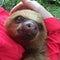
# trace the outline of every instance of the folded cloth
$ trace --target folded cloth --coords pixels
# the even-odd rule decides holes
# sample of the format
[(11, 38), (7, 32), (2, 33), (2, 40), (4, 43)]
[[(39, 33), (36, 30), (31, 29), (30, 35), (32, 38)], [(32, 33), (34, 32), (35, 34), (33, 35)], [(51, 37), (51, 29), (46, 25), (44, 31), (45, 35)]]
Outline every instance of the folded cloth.
[[(14, 40), (10, 38), (8, 34), (7, 35), (6, 30), (4, 24), (9, 15), (9, 14), (6, 10), (1, 7), (0, 8), (0, 60), (21, 60), (21, 59), (23, 56), (24, 51), (25, 51), (23, 47), (15, 42)], [(51, 17), (44, 20), (47, 30), (48, 35), (46, 40), (47, 48), (47, 52), (46, 50), (47, 54), (47, 56), (50, 58), (47, 60), (59, 60), (60, 58), (60, 21), (59, 23), (58, 19), (54, 18), (55, 17), (51, 18)]]
[(51, 18), (46, 18), (44, 21), (46, 26), (47, 32), (48, 35), (46, 40), (47, 50), (46, 52), (49, 59), (47, 60), (60, 60), (60, 23), (57, 18), (53, 17), (49, 17)]
[(21, 60), (24, 52), (24, 48), (20, 45), (15, 42), (6, 32), (6, 30), (4, 24), (7, 19), (9, 15), (9, 14), (6, 10), (1, 7), (0, 8), (0, 60)]

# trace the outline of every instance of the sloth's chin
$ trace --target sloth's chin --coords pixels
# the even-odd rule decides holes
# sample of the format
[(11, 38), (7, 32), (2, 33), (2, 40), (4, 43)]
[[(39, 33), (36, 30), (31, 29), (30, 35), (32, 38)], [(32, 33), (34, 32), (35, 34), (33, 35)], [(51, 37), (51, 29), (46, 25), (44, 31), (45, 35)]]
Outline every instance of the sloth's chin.
[(37, 34), (33, 32), (35, 31), (29, 32), (30, 31), (24, 32), (19, 30), (19, 34), (18, 32), (19, 36), (23, 39), (21, 40), (28, 41), (33, 40), (35, 37), (36, 35)]

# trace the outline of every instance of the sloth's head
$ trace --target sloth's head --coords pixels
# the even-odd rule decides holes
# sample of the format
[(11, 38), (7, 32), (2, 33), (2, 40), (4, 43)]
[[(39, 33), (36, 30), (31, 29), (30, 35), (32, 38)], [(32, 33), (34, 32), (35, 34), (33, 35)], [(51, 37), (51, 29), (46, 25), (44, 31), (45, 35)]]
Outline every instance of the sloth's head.
[(41, 14), (39, 14), (36, 12), (29, 10), (21, 10), (19, 11), (18, 11), (14, 13), (10, 16), (6, 22), (6, 24), (5, 25), (7, 30), (9, 34), (16, 42), (21, 43), (24, 45), (26, 43), (28, 43), (28, 45), (31, 41), (33, 44), (33, 41), (45, 39), (46, 37), (46, 29), (43, 21), (40, 15)]

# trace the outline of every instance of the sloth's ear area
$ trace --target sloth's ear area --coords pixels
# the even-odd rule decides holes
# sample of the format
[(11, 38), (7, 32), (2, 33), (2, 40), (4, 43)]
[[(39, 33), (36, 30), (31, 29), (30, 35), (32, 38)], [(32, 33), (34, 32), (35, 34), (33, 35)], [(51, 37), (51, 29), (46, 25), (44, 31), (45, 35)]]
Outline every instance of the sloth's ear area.
[(44, 29), (44, 27), (42, 23), (37, 23), (38, 25), (39, 31), (43, 31)]

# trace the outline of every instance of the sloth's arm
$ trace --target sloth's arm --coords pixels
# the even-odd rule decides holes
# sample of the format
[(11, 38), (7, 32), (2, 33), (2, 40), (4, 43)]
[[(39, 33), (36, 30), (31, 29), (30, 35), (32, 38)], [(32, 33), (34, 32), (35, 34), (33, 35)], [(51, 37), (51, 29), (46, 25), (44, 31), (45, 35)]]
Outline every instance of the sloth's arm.
[(18, 10), (25, 9), (30, 9), (34, 10), (39, 13), (40, 13), (43, 19), (53, 17), (53, 15), (48, 12), (43, 6), (36, 1), (24, 0), (23, 0), (11, 9), (10, 14), (11, 14), (16, 11)]
[(46, 10), (43, 6), (36, 1), (32, 1), (28, 0), (30, 1), (26, 0), (22, 0), (25, 5), (34, 10), (41, 14), (41, 15), (43, 18), (43, 19), (51, 17), (53, 17), (53, 15)]

